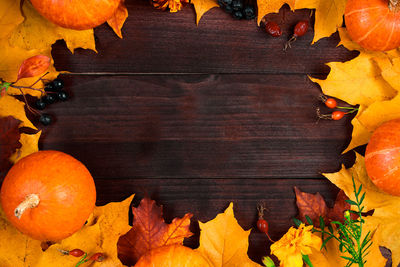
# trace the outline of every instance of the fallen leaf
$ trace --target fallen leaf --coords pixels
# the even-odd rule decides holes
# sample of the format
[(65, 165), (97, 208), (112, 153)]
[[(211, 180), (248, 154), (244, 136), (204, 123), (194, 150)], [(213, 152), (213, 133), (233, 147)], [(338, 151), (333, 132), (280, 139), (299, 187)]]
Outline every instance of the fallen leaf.
[(311, 9), (315, 9), (315, 13), (314, 36), (312, 43), (316, 42), (322, 38), (331, 36), (338, 28), (342, 26), (343, 22), (343, 17), (345, 9), (346, 0), (257, 0), (258, 12), (258, 17), (257, 21), (259, 25), (264, 16), (270, 13), (277, 13), (284, 4), (288, 4), (291, 10), (304, 9), (304, 8)]
[(19, 24), (23, 22), (24, 18), (21, 13), (20, 6), (20, 1), (14, 0), (2, 0), (0, 3), (0, 29), (1, 27), (0, 35), (0, 39), (7, 38), (10, 34)]
[(347, 0), (296, 0), (294, 8), (297, 9), (301, 9), (306, 8), (311, 9), (315, 9), (314, 37), (312, 43), (316, 42), (322, 38), (331, 36), (332, 34), (336, 32), (338, 28), (342, 26), (343, 22), (343, 17)]
[(39, 139), (41, 135), (41, 131), (40, 131), (35, 134), (29, 134), (21, 133), (20, 138), (19, 142), (21, 143), (21, 147), (16, 150), (14, 154), (10, 157), (10, 162), (15, 163), (20, 159), (28, 155), (38, 151), (38, 145)]
[(295, 192), (296, 196), (296, 204), (299, 210), (299, 219), (304, 222), (306, 222), (306, 214), (313, 221), (314, 225), (319, 225), (319, 221), (320, 217), (326, 219), (328, 212), (328, 208), (322, 196), (318, 193), (314, 194), (306, 193), (301, 191), (296, 187), (294, 187)]
[(335, 173), (328, 173), (324, 174), (330, 181), (343, 190), (350, 199), (354, 199), (354, 194), (353, 190), (352, 177), (354, 178), (357, 187), (361, 184), (363, 190), (366, 194), (363, 204), (366, 212), (374, 210), (373, 215), (364, 217), (365, 221), (365, 229), (373, 231), (376, 230), (373, 241), (377, 245), (385, 247), (391, 250), (392, 254), (393, 266), (397, 266), (400, 262), (400, 244), (398, 241), (400, 238), (400, 229), (398, 226), (398, 219), (400, 216), (400, 197), (393, 196), (385, 193), (376, 187), (372, 182), (367, 175), (365, 167), (364, 159), (361, 155), (357, 154), (355, 164), (349, 169), (347, 169), (343, 166), (339, 172)]
[(0, 172), (3, 172), (7, 170), (11, 163), (9, 159), (21, 145), (19, 141), (20, 137), (19, 129), (20, 121), (16, 119), (11, 116), (5, 117), (0, 117)]
[[(0, 206), (0, 261), (2, 267), (29, 266), (37, 266), (36, 264), (42, 253), (41, 242), (33, 239), (19, 232), (15, 227), (10, 224), (6, 218), (4, 212)], [(48, 266), (54, 266), (53, 264)]]
[(51, 49), (51, 45), (57, 41), (57, 40), (64, 39), (69, 50), (73, 53), (76, 48), (90, 49), (96, 51), (93, 32), (93, 29), (80, 31), (63, 28), (52, 23), (43, 17), (37, 12), (29, 1), (24, 1), (22, 8), (25, 19), (14, 31), (10, 37), (9, 40), (10, 45), (28, 50), (35, 49), (39, 50), (46, 49)]
[(119, 256), (122, 262), (127, 265), (134, 265), (142, 255), (153, 249), (167, 245), (183, 243), (184, 238), (192, 236), (192, 234), (189, 229), (191, 214), (187, 214), (182, 218), (174, 218), (171, 224), (166, 224), (162, 216), (162, 207), (157, 206), (154, 200), (150, 200), (149, 198), (143, 198), (140, 204), (137, 208), (133, 207), (132, 209), (134, 218), (133, 219), (132, 227), (126, 235), (122, 236), (118, 242), (118, 248)]
[(37, 267), (44, 266), (73, 266), (77, 263), (79, 259), (72, 257), (62, 255), (59, 250), (70, 250), (78, 248), (88, 253), (89, 257), (95, 253), (103, 253), (106, 259), (98, 266), (107, 267), (120, 267), (124, 266), (118, 258), (117, 251), (117, 240), (131, 228), (129, 225), (129, 207), (134, 195), (121, 202), (113, 202), (101, 207), (95, 207), (94, 212), (83, 227), (78, 232), (56, 244), (51, 245), (42, 255), (38, 262)]
[(211, 9), (215, 7), (218, 7), (217, 1), (215, 0), (191, 0), (191, 2), (194, 6), (196, 13), (196, 24), (198, 25), (200, 20), (205, 13)]
[(7, 95), (0, 97), (0, 117), (3, 117), (12, 116), (16, 119), (22, 122), (19, 126), (20, 127), (26, 127), (31, 128), (36, 130), (37, 128), (30, 122), (25, 113), (24, 106), (25, 108), (25, 103), (20, 101), (13, 97), (8, 95)]
[[(339, 221), (343, 222), (344, 220), (344, 212), (351, 209), (351, 205), (345, 201), (349, 199), (346, 195), (343, 190), (340, 190), (337, 195), (333, 208), (331, 208), (328, 212), (327, 218), (331, 221)], [(352, 219), (356, 219), (358, 217), (353, 213), (351, 213), (351, 215)]]
[(111, 18), (107, 20), (107, 23), (113, 30), (117, 35), (118, 37), (123, 38), (122, 35), (121, 30), (128, 16), (128, 11), (124, 3), (126, 1), (122, 0), (121, 1), (117, 9)]
[(51, 61), (49, 57), (42, 55), (38, 55), (34, 56), (24, 60), (21, 65), (18, 71), (17, 81), (18, 80), (24, 78), (34, 77), (45, 73), (49, 66)]
[(217, 215), (217, 217), (210, 221), (205, 223), (199, 222), (201, 231), (200, 236), (200, 245), (197, 250), (215, 267), (237, 267), (260, 266), (260, 265), (250, 260), (247, 255), (248, 245), (248, 238), (251, 230), (246, 231), (239, 225), (233, 214), (233, 203), (230, 203), (229, 207), (224, 211), (226, 212)]

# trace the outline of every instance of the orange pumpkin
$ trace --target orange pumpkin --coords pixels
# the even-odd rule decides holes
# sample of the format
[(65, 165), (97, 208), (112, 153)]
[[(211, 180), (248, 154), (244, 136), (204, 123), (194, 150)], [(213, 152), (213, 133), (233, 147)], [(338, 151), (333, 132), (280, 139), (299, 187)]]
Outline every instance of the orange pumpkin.
[(211, 267), (207, 260), (198, 252), (183, 245), (173, 245), (163, 246), (152, 250), (143, 255), (136, 264), (135, 267), (167, 267), (171, 266), (178, 267)]
[(365, 49), (377, 51), (385, 51), (400, 47), (400, 5), (394, 0), (348, 0), (345, 9), (345, 24), (351, 39), (359, 44)]
[(69, 155), (58, 151), (40, 151), (23, 158), (16, 163), (10, 170), (3, 181), (0, 194), (1, 205), (9, 221), (21, 232), (35, 239), (46, 241), (58, 241), (71, 235), (82, 227), (94, 208), (96, 199), (96, 191), (93, 179), (86, 167), (76, 159)]
[(367, 146), (365, 156), (365, 164), (368, 176), (377, 187), (390, 194), (400, 196), (400, 119), (394, 119), (383, 124), (374, 131)]
[(30, 0), (32, 4), (41, 15), (57, 25), (67, 28), (78, 30), (83, 30), (93, 28), (107, 21), (115, 12), (119, 6), (120, 0), (47, 0)]

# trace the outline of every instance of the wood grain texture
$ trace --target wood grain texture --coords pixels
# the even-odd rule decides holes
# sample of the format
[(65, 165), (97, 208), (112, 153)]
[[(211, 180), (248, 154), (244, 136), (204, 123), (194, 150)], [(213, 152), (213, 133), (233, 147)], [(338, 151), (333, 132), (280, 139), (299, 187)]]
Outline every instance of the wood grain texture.
[[(87, 164), (96, 177), (141, 178), (304, 178), (321, 177), (320, 172), (338, 170), (341, 162), (339, 155), (347, 144), (349, 135), (349, 120), (337, 121), (317, 121), (315, 110), (317, 106), (324, 106), (318, 101), (319, 89), (303, 75), (206, 75), (103, 77), (81, 76), (65, 77), (73, 97), (69, 102), (54, 104), (46, 111), (56, 117), (56, 124), (43, 132), (41, 149), (58, 149), (74, 155)], [(346, 163), (351, 163), (352, 153), (343, 158)]]
[(288, 51), (283, 51), (284, 44), (292, 35), (295, 24), (300, 20), (309, 20), (310, 10), (301, 10), (293, 13), (286, 7), (278, 14), (268, 16), (282, 26), (283, 34), (280, 38), (269, 37), (261, 28), (256, 26), (256, 21), (235, 20), (220, 8), (215, 8), (205, 14), (197, 27), (195, 23), (195, 15), (191, 5), (186, 6), (183, 11), (176, 13), (163, 12), (154, 9), (145, 1), (127, 1), (129, 16), (122, 31), (124, 39), (119, 39), (108, 26), (104, 25), (96, 29), (98, 55), (92, 51), (86, 51), (78, 49), (73, 56), (66, 49), (64, 44), (60, 42), (54, 46), (53, 55), (58, 69), (74, 72), (150, 73), (279, 73), (283, 74), (290, 73), (315, 74), (327, 73), (329, 68), (323, 64), (330, 61), (344, 61), (356, 56), (357, 52), (349, 52), (342, 47), (336, 48), (339, 39), (337, 33), (331, 38), (324, 39), (312, 46), (313, 31), (309, 30), (305, 36), (298, 39)]

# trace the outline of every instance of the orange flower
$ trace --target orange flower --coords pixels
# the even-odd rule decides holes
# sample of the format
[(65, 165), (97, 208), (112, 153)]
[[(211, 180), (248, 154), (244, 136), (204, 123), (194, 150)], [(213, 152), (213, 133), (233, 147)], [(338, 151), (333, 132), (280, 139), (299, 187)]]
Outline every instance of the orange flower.
[(168, 6), (169, 8), (171, 13), (176, 12), (181, 10), (183, 6), (183, 3), (189, 3), (189, 0), (150, 0), (150, 1), (153, 6), (154, 7), (158, 9), (165, 10)]
[(312, 248), (319, 250), (322, 244), (321, 238), (311, 232), (312, 226), (306, 226), (303, 224), (301, 224), (298, 229), (291, 227), (285, 235), (278, 241), (272, 244), (270, 248), (272, 253), (279, 258), (281, 267), (302, 267), (303, 265), (302, 255), (308, 255), (312, 253)]

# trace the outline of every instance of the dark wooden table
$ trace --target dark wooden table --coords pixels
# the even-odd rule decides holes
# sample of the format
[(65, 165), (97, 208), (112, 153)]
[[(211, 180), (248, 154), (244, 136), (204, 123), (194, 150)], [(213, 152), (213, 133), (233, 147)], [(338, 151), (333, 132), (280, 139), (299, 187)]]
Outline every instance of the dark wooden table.
[[(123, 29), (124, 39), (120, 40), (109, 27), (103, 25), (95, 30), (98, 53), (78, 49), (73, 56), (61, 41), (54, 45), (53, 55), (58, 69), (72, 72), (62, 77), (72, 97), (69, 102), (53, 104), (48, 110), (56, 119), (54, 124), (44, 129), (39, 149), (55, 149), (69, 153), (85, 163), (94, 177), (97, 186), (99, 206), (110, 201), (120, 201), (135, 192), (138, 200), (147, 194), (163, 206), (167, 222), (190, 211), (194, 214), (192, 230), (198, 234), (197, 219), (203, 222), (213, 218), (233, 201), (236, 218), (244, 229), (254, 228), (257, 217), (256, 204), (265, 200), (269, 209), (266, 218), (270, 225), (270, 234), (273, 239), (279, 239), (292, 224), (291, 218), (297, 215), (293, 187), (298, 186), (301, 190), (313, 193), (319, 191), (331, 206), (339, 189), (322, 177), (321, 172), (336, 172), (342, 163), (352, 165), (353, 153), (341, 154), (351, 137), (350, 118), (339, 121), (316, 121), (315, 107), (322, 106), (318, 99), (320, 88), (309, 80), (307, 75), (325, 78), (330, 69), (323, 64), (330, 61), (344, 61), (353, 58), (356, 54), (336, 45), (339, 40), (337, 33), (311, 46), (312, 29), (285, 53), (282, 48), (289, 38), (296, 22), (302, 19), (312, 20), (309, 9), (292, 12), (285, 6), (279, 14), (268, 16), (281, 25), (284, 34), (279, 38), (270, 37), (252, 21), (237, 21), (218, 7), (207, 13), (196, 27), (194, 9), (188, 5), (183, 11), (173, 14), (155, 10), (145, 1), (128, 1), (129, 17)], [(254, 230), (250, 236), (249, 256), (257, 262), (269, 252), (269, 244), (264, 234)], [(191, 247), (198, 247), (198, 235), (186, 242)]]

